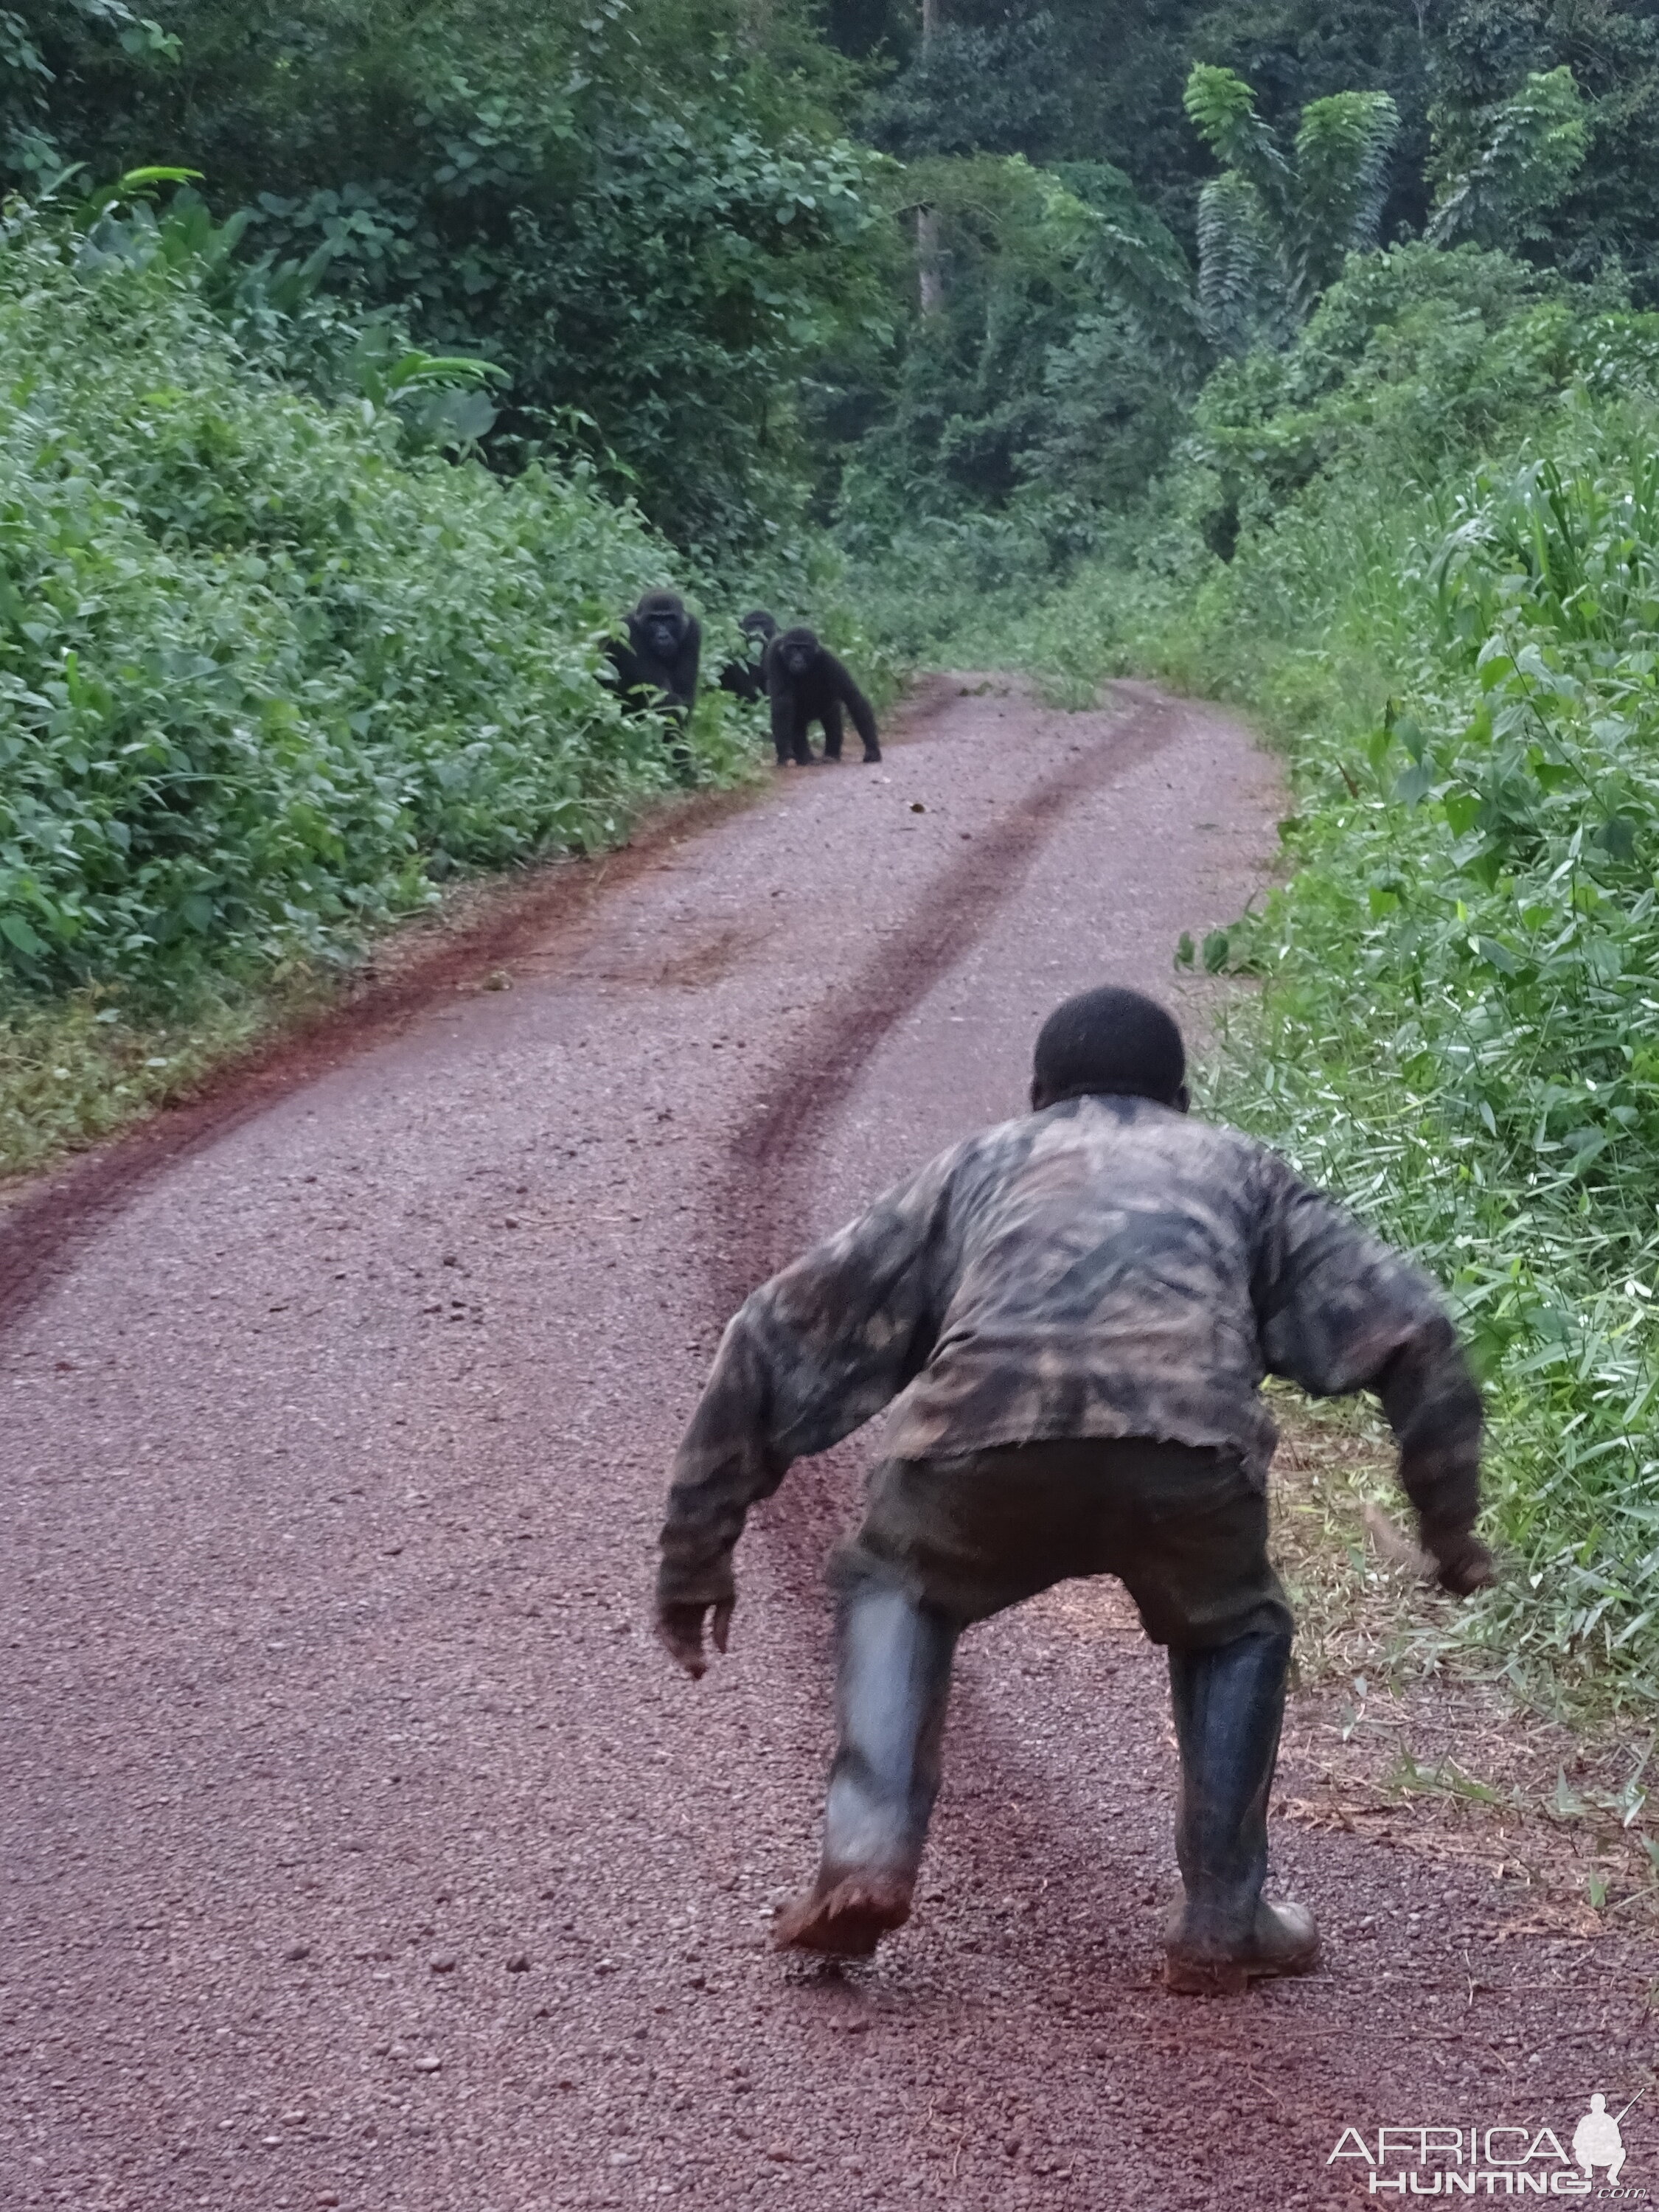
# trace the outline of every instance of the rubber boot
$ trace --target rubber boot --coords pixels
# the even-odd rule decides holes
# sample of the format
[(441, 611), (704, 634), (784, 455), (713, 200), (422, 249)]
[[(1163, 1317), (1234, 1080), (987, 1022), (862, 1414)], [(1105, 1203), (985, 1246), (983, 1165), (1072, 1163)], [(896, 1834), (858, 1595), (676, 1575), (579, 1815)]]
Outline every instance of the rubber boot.
[(1309, 1972), (1317, 1962), (1319, 1937), (1310, 1912), (1290, 1903), (1267, 1904), (1261, 1898), (1267, 1855), (1267, 1813), (1282, 1723), (1291, 1640), (1288, 1634), (1255, 1632), (1223, 1646), (1197, 1651), (1170, 1649), (1169, 1664), (1182, 1777), (1176, 1843), (1186, 1895), (1165, 1929), (1169, 1987), (1185, 1993), (1223, 1993), (1241, 1990), (1253, 1978)]
[(821, 1869), (812, 1890), (784, 1907), (774, 1926), (777, 1945), (842, 1957), (869, 1957), (881, 1935), (906, 1922), (940, 1776), (940, 1754), (957, 1629), (942, 1616), (886, 1584), (860, 1582), (842, 1594), (838, 1626), (837, 1751), (831, 1768)]

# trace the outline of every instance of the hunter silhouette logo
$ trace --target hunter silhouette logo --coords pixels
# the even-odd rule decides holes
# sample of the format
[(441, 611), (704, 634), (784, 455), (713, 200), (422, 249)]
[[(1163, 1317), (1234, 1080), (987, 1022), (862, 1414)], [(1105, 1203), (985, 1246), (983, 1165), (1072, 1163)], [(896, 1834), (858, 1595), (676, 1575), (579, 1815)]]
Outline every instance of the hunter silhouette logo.
[(1600, 2092), (1590, 2096), (1590, 2110), (1577, 2124), (1571, 2140), (1572, 2156), (1586, 2176), (1593, 2176), (1595, 2168), (1605, 2166), (1608, 2183), (1618, 2183), (1626, 2158), (1620, 2124), (1630, 2106), (1615, 2118), (1606, 2112), (1606, 2097)]

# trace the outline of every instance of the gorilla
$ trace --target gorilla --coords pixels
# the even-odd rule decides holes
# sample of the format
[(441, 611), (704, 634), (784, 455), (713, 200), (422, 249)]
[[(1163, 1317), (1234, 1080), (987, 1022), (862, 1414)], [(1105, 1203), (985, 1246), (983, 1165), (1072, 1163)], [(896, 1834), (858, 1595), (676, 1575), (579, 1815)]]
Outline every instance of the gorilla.
[(754, 705), (765, 696), (765, 654), (767, 647), (778, 633), (776, 619), (766, 609), (755, 609), (743, 616), (738, 626), (745, 640), (744, 657), (726, 663), (719, 678), (720, 687), (744, 704)]
[(678, 594), (665, 591), (645, 593), (624, 619), (628, 641), (611, 640), (607, 648), (616, 671), (617, 688), (628, 704), (638, 708), (661, 704), (682, 729), (696, 701), (702, 641), (701, 627)]
[(823, 647), (811, 629), (793, 628), (775, 638), (768, 647), (763, 665), (770, 705), (772, 732), (778, 763), (810, 764), (813, 758), (807, 735), (811, 722), (821, 721), (824, 733), (824, 760), (840, 761), (843, 731), (842, 709), (849, 713), (864, 745), (864, 763), (879, 762), (881, 756), (873, 711), (841, 659)]

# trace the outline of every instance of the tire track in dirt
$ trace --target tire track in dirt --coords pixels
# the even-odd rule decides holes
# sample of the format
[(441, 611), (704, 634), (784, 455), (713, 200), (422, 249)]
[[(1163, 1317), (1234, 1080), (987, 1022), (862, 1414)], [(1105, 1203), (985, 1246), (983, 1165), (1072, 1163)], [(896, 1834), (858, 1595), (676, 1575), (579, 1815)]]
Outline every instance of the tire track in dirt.
[[(1068, 811), (1155, 757), (1175, 732), (1171, 702), (1155, 698), (1139, 702), (1077, 758), (1048, 775), (929, 884), (924, 902), (884, 945), (842, 984), (791, 1048), (768, 1083), (768, 1098), (737, 1130), (730, 1143), (725, 1203), (741, 1232), (713, 1273), (714, 1302), (720, 1322), (805, 1241), (811, 1169), (825, 1134), (894, 1026), (987, 934)], [(759, 1524), (795, 1591), (817, 1583), (840, 1484), (817, 1463), (792, 1472), (785, 1505)]]
[(738, 1298), (780, 1264), (800, 1231), (804, 1205), (799, 1180), (825, 1129), (857, 1084), (867, 1061), (896, 1022), (984, 936), (1067, 811), (1155, 755), (1175, 733), (1171, 706), (1158, 700), (1139, 704), (1079, 760), (1052, 773), (927, 887), (925, 907), (876, 954), (837, 988), (767, 1086), (774, 1096), (738, 1129), (732, 1140), (729, 1189), (746, 1230), (737, 1266), (715, 1285), (721, 1299)]

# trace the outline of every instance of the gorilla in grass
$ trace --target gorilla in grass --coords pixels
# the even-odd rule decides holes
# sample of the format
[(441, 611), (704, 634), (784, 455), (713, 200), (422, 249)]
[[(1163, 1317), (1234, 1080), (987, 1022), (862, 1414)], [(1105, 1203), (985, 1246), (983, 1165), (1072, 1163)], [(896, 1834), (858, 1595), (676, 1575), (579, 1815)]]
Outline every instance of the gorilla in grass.
[(678, 594), (665, 591), (645, 593), (624, 619), (628, 641), (611, 640), (607, 649), (616, 671), (617, 686), (625, 702), (635, 708), (662, 706), (683, 731), (695, 702), (697, 688), (702, 638), (701, 627)]
[(810, 764), (813, 758), (807, 734), (813, 720), (823, 724), (825, 761), (840, 761), (843, 731), (843, 709), (850, 715), (863, 743), (865, 763), (878, 762), (881, 757), (876, 722), (871, 706), (841, 660), (823, 647), (810, 629), (800, 627), (782, 633), (769, 644), (763, 665), (770, 707), (772, 732), (778, 763)]
[(738, 626), (744, 638), (744, 656), (725, 664), (719, 678), (720, 687), (744, 704), (756, 705), (766, 696), (765, 657), (768, 646), (778, 634), (778, 624), (770, 611), (757, 608), (744, 615)]

